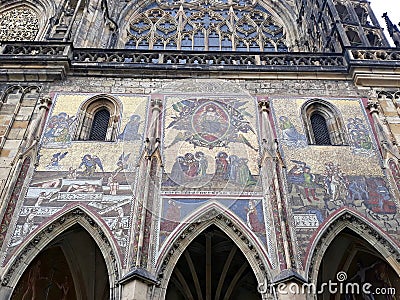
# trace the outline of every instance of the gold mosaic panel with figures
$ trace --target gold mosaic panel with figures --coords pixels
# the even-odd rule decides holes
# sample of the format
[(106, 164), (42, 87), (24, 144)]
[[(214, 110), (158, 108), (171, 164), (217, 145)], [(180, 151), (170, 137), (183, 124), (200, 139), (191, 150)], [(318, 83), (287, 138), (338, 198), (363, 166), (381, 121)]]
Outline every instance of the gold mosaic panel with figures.
[(163, 181), (164, 189), (188, 188), (193, 189), (205, 189), (246, 190), (258, 185), (258, 175), (259, 148), (256, 125), (257, 120), (256, 105), (254, 99), (247, 97), (238, 98), (232, 97), (171, 96), (166, 98), (166, 102), (164, 126), (164, 141), (163, 154), (165, 158), (165, 175)]
[[(360, 99), (324, 99), (334, 105), (340, 112), (345, 126), (346, 136), (349, 136), (348, 129), (349, 120), (353, 120), (355, 117), (359, 119), (360, 124), (364, 125), (368, 132), (371, 147), (366, 155), (356, 155), (350, 141), (348, 145), (338, 146), (326, 146), (308, 145), (305, 136), (305, 128), (301, 114), (301, 106), (309, 99), (294, 99), (281, 98), (277, 99), (273, 99), (273, 110), (275, 115), (278, 138), (284, 150), (285, 162), (290, 165), (292, 160), (298, 160), (307, 161), (310, 166), (312, 166), (315, 172), (324, 172), (326, 163), (333, 162), (340, 163), (343, 171), (350, 175), (355, 175), (368, 174), (372, 176), (383, 176), (382, 170), (379, 162), (377, 150), (373, 147), (372, 134), (365, 115), (362, 108)], [(282, 139), (283, 131), (281, 117), (283, 116), (287, 117), (293, 125), (299, 134), (304, 136), (304, 143), (299, 147), (286, 143)]]
[[(77, 115), (81, 105), (96, 94), (55, 94), (53, 106), (42, 134), (41, 145), (39, 152), (39, 164), (35, 170), (19, 212), (17, 221), (9, 244), (8, 253), (13, 253), (14, 248), (19, 246), (32, 233), (57, 214), (61, 214), (70, 207), (77, 204), (89, 210), (106, 224), (113, 235), (117, 244), (121, 249), (121, 259), (125, 262), (129, 242), (130, 214), (134, 201), (137, 161), (142, 149), (148, 100), (147, 96), (109, 95), (118, 103), (120, 110), (120, 127), (118, 131), (116, 140), (112, 142), (94, 141), (78, 141), (74, 139), (75, 130), (77, 125)], [(11, 257), (7, 256), (5, 262)]]
[(304, 259), (312, 237), (321, 227), (329, 216), (344, 208), (355, 210), (366, 218), (371, 219), (385, 231), (398, 235), (398, 200), (392, 195), (392, 190), (382, 169), (379, 154), (367, 116), (363, 108), (361, 99), (323, 99), (336, 107), (339, 112), (343, 122), (343, 129), (347, 140), (345, 145), (335, 145), (325, 146), (308, 144), (301, 108), (308, 99), (285, 99), (281, 98), (272, 100), (272, 109), (274, 117), (276, 130), (286, 168), (287, 197), (292, 216), (297, 241), (299, 245), (298, 257), (300, 262)]

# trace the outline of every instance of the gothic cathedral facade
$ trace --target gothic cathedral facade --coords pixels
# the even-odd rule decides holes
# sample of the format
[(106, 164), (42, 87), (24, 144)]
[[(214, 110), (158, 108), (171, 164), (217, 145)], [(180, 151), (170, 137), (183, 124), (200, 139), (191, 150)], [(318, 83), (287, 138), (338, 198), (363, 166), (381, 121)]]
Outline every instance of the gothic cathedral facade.
[(0, 0), (0, 299), (135, 299), (142, 300), (227, 299), (400, 299), (400, 30), (390, 20), (388, 14), (384, 15), (390, 38), (385, 35), (367, 0)]

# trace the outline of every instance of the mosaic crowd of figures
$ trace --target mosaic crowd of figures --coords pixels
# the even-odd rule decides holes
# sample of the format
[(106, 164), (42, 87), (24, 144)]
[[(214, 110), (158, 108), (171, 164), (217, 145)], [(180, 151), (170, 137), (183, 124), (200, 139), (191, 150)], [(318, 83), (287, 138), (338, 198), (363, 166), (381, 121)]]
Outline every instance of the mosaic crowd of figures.
[(19, 8), (15, 8), (4, 12), (0, 14), (0, 41), (29, 41), (34, 40), (39, 30), (39, 22), (38, 18), (36, 14), (32, 9), (25, 7), (21, 7)]
[(176, 2), (174, 1), (158, 0), (157, 3), (153, 3), (132, 19), (127, 33), (128, 39), (124, 47), (132, 49), (159, 49), (202, 50), (217, 51), (221, 50), (252, 51), (277, 51), (284, 52), (288, 50), (285, 44), (285, 34), (283, 26), (276, 20), (268, 10), (255, 1), (231, 1), (223, 0), (209, 1), (205, 0), (189, 1), (190, 0)]

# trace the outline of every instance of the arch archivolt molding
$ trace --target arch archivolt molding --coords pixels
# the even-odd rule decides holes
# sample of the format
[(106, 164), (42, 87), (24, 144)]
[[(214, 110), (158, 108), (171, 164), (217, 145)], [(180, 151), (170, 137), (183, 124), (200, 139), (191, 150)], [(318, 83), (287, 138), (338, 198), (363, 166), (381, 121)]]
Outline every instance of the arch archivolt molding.
[(321, 229), (319, 234), (313, 240), (309, 249), (306, 264), (306, 268), (307, 278), (309, 282), (317, 283), (318, 270), (325, 253), (327, 249), (338, 234), (346, 228), (350, 229), (364, 238), (366, 242), (370, 244), (376, 251), (382, 255), (395, 271), (400, 275), (400, 247), (392, 241), (376, 226), (356, 213), (348, 209), (344, 209), (333, 216), (329, 222)]
[[(54, 15), (55, 9), (55, 5), (54, 1), (42, 0), (35, 1), (29, 0), (19, 0), (15, 1), (8, 1), (1, 6), (0, 11), (0, 19), (3, 18), (0, 27), (5, 26), (8, 28), (13, 28), (14, 35), (18, 34), (18, 38), (12, 38), (13, 34), (9, 34), (6, 38), (13, 40), (29, 40), (38, 41), (43, 40), (50, 24), (49, 19)], [(2, 35), (0, 35), (0, 40), (2, 40)], [(15, 16), (19, 17), (16, 20)]]
[(111, 295), (118, 295), (117, 279), (119, 279), (121, 267), (117, 249), (114, 243), (110, 242), (112, 238), (105, 227), (89, 212), (80, 206), (74, 206), (65, 213), (43, 226), (40, 231), (24, 242), (14, 255), (12, 260), (6, 265), (4, 275), (1, 281), (1, 285), (13, 289), (17, 284), (24, 271), (37, 255), (53, 240), (66, 230), (76, 224), (81, 225), (95, 241), (101, 252), (105, 261), (108, 273), (111, 291)]
[(184, 225), (179, 229), (164, 243), (165, 247), (161, 250), (157, 261), (156, 270), (160, 299), (164, 299), (169, 280), (176, 264), (183, 253), (192, 241), (204, 230), (211, 225), (215, 225), (225, 233), (236, 245), (240, 249), (247, 260), (253, 271), (258, 283), (262, 283), (271, 282), (272, 276), (270, 271), (271, 267), (264, 249), (260, 246), (255, 237), (233, 216), (228, 213), (227, 210), (216, 203), (212, 203), (205, 208), (196, 211), (188, 218), (184, 221)]

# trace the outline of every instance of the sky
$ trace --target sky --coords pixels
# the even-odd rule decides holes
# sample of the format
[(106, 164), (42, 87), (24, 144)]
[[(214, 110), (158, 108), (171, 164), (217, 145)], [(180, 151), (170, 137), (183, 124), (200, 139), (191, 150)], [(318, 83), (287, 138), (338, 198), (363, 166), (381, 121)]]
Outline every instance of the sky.
[[(381, 16), (387, 11), (388, 15), (392, 22), (400, 28), (398, 24), (400, 21), (400, 5), (399, 0), (370, 0), (370, 4), (373, 10), (375, 15), (380, 23), (382, 28), (385, 28), (384, 32), (388, 35), (384, 19)], [(392, 44), (393, 45), (392, 41), (388, 36), (388, 39)]]

